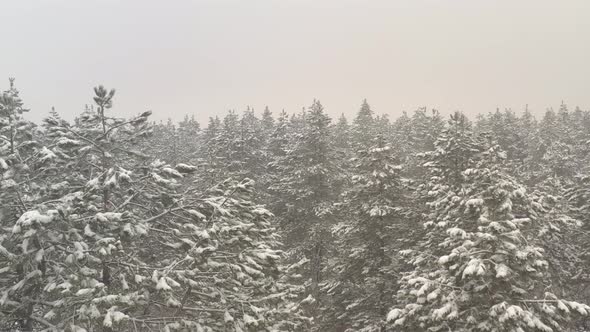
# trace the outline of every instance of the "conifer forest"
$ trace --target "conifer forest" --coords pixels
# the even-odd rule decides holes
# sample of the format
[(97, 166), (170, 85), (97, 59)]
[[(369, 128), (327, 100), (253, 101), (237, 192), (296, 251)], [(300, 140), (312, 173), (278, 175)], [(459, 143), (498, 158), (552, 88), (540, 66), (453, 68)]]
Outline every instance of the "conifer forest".
[(69, 122), (54, 108), (40, 122), (27, 120), (27, 102), (19, 96), (18, 82), (10, 78), (0, 93), (0, 331), (114, 332), (119, 331), (225, 331), (384, 332), (395, 331), (464, 332), (468, 331), (515, 332), (588, 331), (590, 306), (590, 111), (564, 104), (540, 114), (528, 110), (499, 110), (469, 118), (460, 112), (449, 115), (424, 107), (392, 119), (372, 109), (368, 100), (359, 100), (355, 117), (330, 117), (318, 99), (299, 112), (248, 108), (211, 117), (207, 123), (199, 123), (189, 114), (181, 121), (154, 121), (149, 111), (128, 118), (118, 117), (116, 90), (100, 86), (88, 88), (88, 104)]

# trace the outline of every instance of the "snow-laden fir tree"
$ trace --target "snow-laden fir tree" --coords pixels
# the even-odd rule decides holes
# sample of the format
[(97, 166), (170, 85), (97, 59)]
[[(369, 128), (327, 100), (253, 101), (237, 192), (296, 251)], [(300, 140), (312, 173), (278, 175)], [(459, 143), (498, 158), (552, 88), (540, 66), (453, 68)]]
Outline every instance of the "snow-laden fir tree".
[[(33, 137), (36, 125), (23, 118), (23, 114), (28, 111), (24, 105), (14, 84), (14, 79), (10, 78), (10, 88), (0, 94), (0, 197), (3, 205), (0, 209), (0, 214), (12, 217), (26, 209), (23, 195), (27, 194), (31, 184), (29, 175), (34, 171), (35, 163), (40, 164), (51, 159), (51, 154), (47, 155), (47, 150), (40, 147)], [(43, 174), (32, 174), (39, 176)]]
[[(191, 117), (185, 115), (184, 119), (178, 123), (177, 130), (179, 155), (182, 162), (193, 162), (196, 160), (198, 148), (201, 144), (200, 135), (200, 124), (195, 119), (193, 114)], [(175, 165), (178, 163), (178, 160), (171, 163)]]
[[(436, 140), (440, 135), (445, 126), (445, 122), (439, 112), (435, 110), (428, 111), (426, 107), (416, 109), (410, 120), (408, 133), (409, 137), (398, 137), (392, 141), (393, 145), (400, 154), (406, 156), (405, 160), (404, 175), (410, 178), (419, 178), (423, 175), (424, 169), (420, 167), (421, 161), (420, 154), (434, 149), (434, 144)], [(413, 152), (408, 154), (403, 152), (409, 150)]]
[(538, 135), (538, 126), (537, 121), (530, 111), (527, 106), (521, 115), (518, 119), (518, 124), (517, 129), (520, 140), (518, 143), (518, 148), (515, 156), (515, 162), (520, 162), (520, 166), (519, 169), (526, 169), (525, 161), (530, 160), (534, 157), (534, 149), (536, 138)]
[(405, 252), (415, 269), (403, 276), (397, 297), (398, 305), (388, 313), (387, 320), (396, 330), (460, 331), (562, 331), (573, 313), (586, 315), (590, 309), (587, 305), (561, 299), (555, 295), (547, 275), (547, 262), (543, 249), (537, 244), (534, 224), (545, 222), (543, 211), (520, 184), (500, 167), (505, 155), (497, 146), (480, 141), (473, 134), (463, 114), (455, 114), (446, 130), (436, 144), (436, 150), (426, 154), (428, 162), (424, 165), (432, 170), (431, 177), (424, 187), (428, 189), (431, 212), (424, 224), (427, 229), (423, 242), (415, 249)]
[(291, 138), (290, 145), (285, 151), (285, 155), (281, 157), (274, 163), (276, 170), (281, 176), (270, 189), (286, 206), (284, 213), (278, 215), (281, 221), (281, 226), (287, 245), (292, 248), (292, 258), (301, 257), (307, 262), (306, 283), (310, 300), (313, 304), (311, 310), (317, 322), (321, 319), (318, 309), (323, 296), (320, 291), (320, 286), (323, 280), (323, 273), (331, 240), (330, 235), (331, 216), (334, 198), (337, 193), (337, 169), (333, 161), (333, 150), (330, 138), (330, 120), (319, 101), (314, 101), (311, 108), (290, 122), (294, 127), (294, 134)]
[(417, 152), (424, 152), (434, 150), (434, 144), (444, 128), (444, 119), (437, 110), (433, 109), (428, 111), (426, 107), (423, 107), (416, 110), (411, 117), (411, 135), (410, 137), (413, 150)]
[(151, 154), (159, 156), (160, 159), (172, 164), (176, 164), (181, 156), (180, 147), (181, 146), (178, 127), (170, 118), (165, 122), (161, 121), (158, 123), (152, 123), (152, 135), (146, 140), (140, 143), (143, 149), (149, 149)]
[(217, 167), (218, 163), (217, 150), (218, 142), (220, 138), (220, 133), (222, 126), (221, 120), (217, 117), (209, 117), (208, 126), (201, 132), (201, 143), (197, 150), (196, 164), (203, 170), (198, 175), (202, 188), (206, 188), (210, 187), (219, 181), (220, 176), (218, 176)]
[(263, 148), (266, 142), (265, 131), (266, 128), (262, 126), (262, 122), (256, 116), (253, 109), (249, 109), (244, 112), (240, 120), (238, 143), (239, 142), (238, 148), (239, 150), (237, 157), (240, 162), (240, 167), (238, 175), (242, 177), (257, 178), (263, 175), (267, 159)]
[(385, 331), (385, 318), (396, 289), (396, 278), (398, 271), (396, 258), (399, 250), (405, 247), (403, 237), (409, 234), (406, 212), (407, 200), (406, 189), (400, 174), (401, 168), (393, 150), (382, 137), (377, 137), (372, 147), (366, 150), (359, 150), (354, 161), (355, 166), (351, 181), (351, 187), (345, 194), (345, 200), (341, 206), (344, 210), (341, 216), (344, 220), (334, 227), (337, 250), (337, 254), (331, 267), (334, 271), (334, 280), (326, 284), (327, 291), (331, 296), (331, 303), (325, 314), (330, 315), (327, 324), (339, 326), (342, 331)]
[(498, 108), (495, 112), (491, 112), (484, 116), (482, 120), (477, 122), (475, 126), (475, 130), (476, 132), (489, 134), (494, 141), (499, 145), (502, 150), (506, 152), (506, 161), (511, 162), (518, 159), (518, 155), (520, 151), (523, 151), (519, 145), (522, 141), (521, 135), (526, 134), (526, 132), (521, 132), (517, 129), (519, 125), (518, 117), (516, 115), (513, 111), (508, 109), (502, 112)]
[(275, 126), (275, 121), (273, 117), (272, 113), (268, 106), (266, 106), (263, 112), (260, 120), (264, 138), (267, 139), (271, 135), (274, 130)]
[[(342, 113), (337, 122), (331, 127), (333, 144), (335, 153), (335, 163), (337, 163), (342, 172), (348, 172), (353, 167), (351, 160), (354, 155), (352, 133), (352, 128), (344, 114)], [(345, 177), (343, 181), (347, 181)]]
[(223, 183), (204, 193), (183, 187), (181, 180), (198, 168), (184, 164), (173, 167), (157, 160), (153, 161), (133, 147), (151, 130), (147, 124), (148, 112), (129, 119), (121, 119), (108, 114), (115, 93), (98, 86), (94, 99), (98, 107), (85, 111), (72, 125), (51, 115), (45, 122), (54, 164), (60, 167), (62, 179), (66, 180), (58, 193), (32, 206), (12, 223), (7, 236), (2, 235), (2, 277), (0, 285), (0, 307), (9, 309), (5, 321), (28, 328), (43, 328), (81, 332), (99, 329), (107, 331), (155, 328), (170, 330), (222, 331), (229, 327), (239, 331), (256, 331), (267, 328), (288, 329), (298, 326), (298, 307), (285, 306), (285, 300), (292, 296), (290, 287), (279, 274), (277, 261), (281, 258), (276, 235), (270, 223), (271, 213), (248, 200), (253, 181)]
[[(115, 201), (112, 193), (119, 177), (125, 177), (125, 170), (115, 167), (112, 162), (119, 146), (112, 144), (109, 137), (129, 123), (112, 123), (104, 113), (110, 106), (114, 91), (108, 92), (103, 88), (97, 88), (95, 99), (98, 106), (93, 116), (88, 112), (77, 121), (76, 130), (65, 126), (65, 121), (56, 119), (50, 120), (52, 126), (61, 127), (52, 133), (54, 140), (50, 146), (42, 151), (47, 158), (58, 164), (60, 173), (55, 179), (61, 178), (62, 182), (52, 184), (50, 189), (57, 194), (68, 192), (66, 196), (51, 200), (46, 195), (45, 200), (39, 200), (16, 219), (10, 219), (12, 224), (10, 237), (3, 237), (2, 245), (6, 248), (6, 268), (4, 272), (10, 276), (2, 285), (2, 305), (10, 304), (28, 308), (30, 321), (49, 327), (54, 326), (47, 321), (56, 318), (56, 312), (67, 311), (69, 303), (67, 296), (55, 296), (49, 293), (54, 290), (58, 284), (64, 286), (63, 291), (68, 292), (75, 282), (80, 289), (97, 286), (104, 283), (92, 283), (90, 275), (100, 273), (101, 262), (93, 261), (94, 269), (81, 270), (74, 258), (84, 259), (88, 249), (82, 242), (85, 227), (91, 218), (88, 214), (112, 210), (111, 204)], [(91, 177), (97, 177), (97, 181), (105, 184), (99, 189), (100, 183), (87, 191), (82, 190)], [(52, 165), (36, 170), (40, 173), (46, 173)], [(39, 180), (37, 186), (41, 192), (43, 182)], [(145, 116), (133, 121), (144, 122)]]
[[(298, 330), (307, 323), (294, 299), (301, 291), (290, 284), (289, 277), (281, 270), (280, 263), (283, 253), (277, 249), (280, 244), (278, 236), (272, 222), (273, 215), (263, 207), (252, 202), (254, 182), (248, 178), (240, 182), (232, 180), (222, 182), (205, 193), (194, 196), (186, 192), (178, 200), (170, 213), (174, 218), (162, 220), (153, 226), (152, 233), (143, 244), (151, 248), (151, 252), (143, 252), (128, 266), (135, 276), (135, 284), (128, 284), (142, 290), (150, 289), (150, 307), (143, 306), (142, 319), (136, 319), (146, 325), (161, 322), (165, 329), (172, 331), (192, 330), (215, 331), (283, 331)], [(148, 264), (155, 253), (159, 261)]]
[[(14, 84), (14, 78), (10, 78), (10, 88), (0, 94), (0, 258), (0, 308), (0, 329), (19, 329), (30, 330), (38, 317), (34, 315), (34, 300), (40, 286), (35, 277), (46, 270), (46, 262), (43, 257), (35, 254), (40, 248), (39, 243), (34, 236), (30, 236), (30, 251), (28, 243), (24, 245), (13, 238), (11, 231), (14, 221), (38, 201), (42, 190), (47, 190), (46, 186), (41, 186), (36, 183), (43, 183), (45, 178), (50, 176), (52, 162), (55, 154), (35, 140), (36, 126), (23, 118), (23, 113), (27, 112)], [(32, 282), (23, 282), (31, 278)], [(20, 300), (12, 302), (11, 298)]]
[(202, 163), (205, 173), (201, 175), (201, 181), (208, 187), (231, 176), (238, 174), (241, 168), (241, 162), (238, 156), (240, 153), (240, 120), (238, 114), (234, 111), (229, 111), (221, 122), (218, 118), (210, 118), (209, 124), (205, 131), (204, 142), (200, 152)]
[(206, 183), (213, 184), (229, 177), (236, 179), (251, 178), (257, 178), (262, 175), (266, 167), (267, 161), (265, 148), (266, 140), (265, 131), (260, 120), (255, 115), (253, 110), (249, 108), (240, 117), (233, 110), (227, 113), (220, 128), (217, 128), (216, 122), (210, 122), (210, 127), (206, 130), (204, 142), (201, 152), (208, 178)]
[(279, 115), (276, 121), (275, 127), (272, 132), (269, 136), (267, 143), (267, 150), (269, 154), (269, 164), (274, 164), (276, 160), (281, 158), (285, 156), (287, 147), (289, 142), (289, 117), (287, 113), (283, 110)]
[(391, 125), (391, 129), (387, 131), (387, 135), (390, 141), (395, 143), (395, 147), (399, 154), (401, 161), (405, 162), (409, 158), (413, 156), (413, 151), (411, 150), (412, 142), (412, 120), (405, 111), (401, 116), (396, 119)]
[(283, 110), (279, 115), (276, 121), (276, 125), (267, 142), (268, 162), (266, 166), (266, 180), (268, 184), (267, 190), (269, 194), (267, 201), (272, 210), (280, 219), (287, 214), (288, 209), (282, 197), (282, 188), (273, 184), (278, 183), (282, 179), (285, 166), (285, 160), (293, 135), (292, 128), (290, 128), (289, 117), (287, 113)]
[[(588, 268), (590, 260), (590, 250), (588, 250), (590, 243), (588, 235), (590, 228), (590, 188), (590, 177), (587, 169), (583, 169), (574, 179), (576, 180), (571, 183), (561, 192), (568, 202), (569, 213), (580, 225), (568, 233), (566, 237), (556, 240), (554, 245), (574, 249), (566, 258), (562, 256), (564, 265), (573, 262), (574, 269), (561, 271), (570, 273), (564, 281), (570, 293), (574, 295), (581, 300), (588, 300), (590, 297), (588, 290), (588, 285), (590, 285), (590, 271)], [(586, 321), (586, 328), (590, 327), (590, 322)]]
[(350, 149), (351, 139), (351, 128), (349, 124), (347, 119), (344, 114), (342, 114), (338, 119), (337, 123), (333, 127), (332, 131), (333, 129), (334, 144), (336, 148), (340, 150), (339, 152), (345, 152)]
[(355, 150), (365, 150), (373, 146), (377, 134), (374, 113), (370, 107), (366, 99), (362, 101), (361, 107), (353, 121), (351, 129), (351, 135), (355, 144), (352, 148)]

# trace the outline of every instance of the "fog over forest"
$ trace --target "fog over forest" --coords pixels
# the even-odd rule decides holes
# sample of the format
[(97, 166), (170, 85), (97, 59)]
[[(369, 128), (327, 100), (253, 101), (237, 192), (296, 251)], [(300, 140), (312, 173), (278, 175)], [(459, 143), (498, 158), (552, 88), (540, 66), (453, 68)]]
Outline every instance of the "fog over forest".
[(116, 91), (98, 85), (87, 107), (71, 122), (52, 109), (38, 125), (25, 119), (26, 101), (21, 99), (14, 78), (0, 97), (0, 197), (1, 205), (0, 262), (0, 322), (7, 331), (563, 331), (584, 331), (589, 310), (588, 235), (590, 184), (589, 170), (590, 112), (564, 105), (538, 119), (529, 112), (496, 111), (470, 119), (460, 112), (447, 117), (425, 107), (393, 120), (374, 112), (364, 99), (354, 117), (331, 119), (318, 99), (298, 113), (231, 111), (202, 125), (187, 115), (181, 122), (153, 122), (149, 111), (127, 118), (116, 117)]
[(35, 0), (2, 2), (0, 11), (0, 332), (590, 332), (590, 43), (590, 2), (586, 0), (444, 0), (240, 0), (112, 1)]
[(261, 113), (267, 104), (274, 112), (298, 112), (316, 98), (321, 100), (328, 114), (336, 120), (342, 112), (351, 120), (365, 97), (376, 112), (387, 114), (393, 119), (421, 107), (436, 108), (445, 116), (460, 110), (473, 119), (477, 114), (508, 108), (521, 112), (527, 103), (534, 116), (541, 118), (548, 107), (558, 109), (561, 101), (573, 106), (589, 107), (590, 99), (587, 88), (590, 84), (590, 42), (590, 2), (586, 0), (555, 1), (551, 0), (367, 0), (176, 0), (172, 2), (152, 0), (84, 0), (37, 0), (33, 1), (3, 1), (0, 22), (4, 45), (0, 63), (0, 78), (16, 77), (23, 97), (31, 110), (27, 117), (39, 123), (52, 106), (70, 122), (88, 102), (88, 89), (101, 84), (118, 89), (117, 114), (126, 118), (149, 109), (154, 111), (152, 119), (181, 121), (185, 114), (193, 115), (201, 124), (231, 108), (239, 112), (249, 106)]

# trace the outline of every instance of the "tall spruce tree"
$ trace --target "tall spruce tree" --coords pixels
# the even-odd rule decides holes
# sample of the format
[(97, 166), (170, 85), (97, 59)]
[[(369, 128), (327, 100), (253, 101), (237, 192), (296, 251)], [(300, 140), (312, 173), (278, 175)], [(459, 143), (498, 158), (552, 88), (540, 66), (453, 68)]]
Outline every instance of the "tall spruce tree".
[(338, 250), (332, 267), (335, 272), (334, 281), (325, 285), (333, 300), (326, 312), (328, 316), (327, 323), (338, 326), (342, 331), (385, 331), (384, 321), (391, 299), (395, 294), (396, 286), (395, 277), (399, 271), (395, 257), (400, 249), (406, 249), (403, 237), (409, 234), (406, 213), (407, 196), (401, 176), (401, 167), (392, 148), (386, 144), (383, 137), (378, 137), (374, 146), (364, 151), (358, 151), (350, 188), (345, 195), (345, 200), (341, 206), (346, 211), (341, 215), (345, 219), (336, 226), (334, 230)]
[(304, 257), (307, 262), (306, 285), (312, 303), (311, 310), (316, 322), (316, 327), (320, 325), (321, 317), (318, 310), (325, 295), (321, 293), (321, 284), (328, 251), (331, 244), (330, 234), (331, 216), (334, 198), (337, 194), (336, 179), (337, 170), (333, 162), (333, 150), (329, 131), (330, 120), (319, 101), (314, 101), (311, 107), (293, 121), (304, 121), (300, 125), (301, 131), (297, 132), (290, 142), (291, 146), (285, 150), (286, 154), (279, 161), (276, 165), (277, 169), (281, 176), (271, 188), (287, 205), (285, 212), (279, 216), (281, 220), (286, 244), (295, 249), (291, 252), (294, 260), (296, 256)]
[(433, 170), (428, 184), (431, 212), (424, 225), (428, 230), (422, 244), (414, 250), (405, 252), (416, 269), (403, 276), (398, 297), (399, 305), (388, 313), (387, 320), (397, 328), (413, 330), (492, 331), (558, 331), (564, 328), (573, 311), (585, 315), (590, 308), (583, 304), (558, 298), (552, 291), (550, 283), (544, 282), (548, 263), (543, 250), (535, 240), (534, 223), (544, 223), (544, 211), (538, 207), (522, 185), (505, 173), (500, 165), (505, 156), (497, 146), (475, 138), (461, 114), (452, 116), (449, 128), (437, 143), (437, 149), (427, 155), (429, 162), (425, 165)]
[(376, 138), (376, 128), (375, 123), (374, 114), (369, 105), (366, 99), (362, 103), (360, 108), (353, 122), (352, 129), (352, 136), (355, 143), (353, 149), (358, 150), (358, 149), (365, 150), (373, 146), (374, 142)]

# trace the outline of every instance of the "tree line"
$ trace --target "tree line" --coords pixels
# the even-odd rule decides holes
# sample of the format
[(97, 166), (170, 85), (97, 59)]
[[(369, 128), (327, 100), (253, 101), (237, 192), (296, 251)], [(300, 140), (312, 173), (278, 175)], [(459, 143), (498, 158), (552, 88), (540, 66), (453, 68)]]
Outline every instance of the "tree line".
[(343, 115), (333, 122), (318, 99), (298, 113), (245, 110), (211, 118), (204, 128), (189, 115), (179, 122), (150, 122), (151, 111), (128, 118), (116, 117), (115, 91), (96, 86), (92, 102), (71, 123), (52, 110), (39, 125), (25, 119), (26, 109), (12, 78), (0, 99), (0, 328), (17, 330), (116, 331), (443, 331), (562, 331), (582, 329), (586, 324), (589, 277), (587, 241), (590, 189), (588, 145), (590, 141), (590, 112), (561, 105), (557, 111), (550, 109), (538, 121), (528, 109), (519, 113), (507, 110), (478, 115), (473, 121), (459, 111), (447, 117), (425, 107), (390, 121), (387, 116), (375, 114), (365, 99), (350, 123)]

